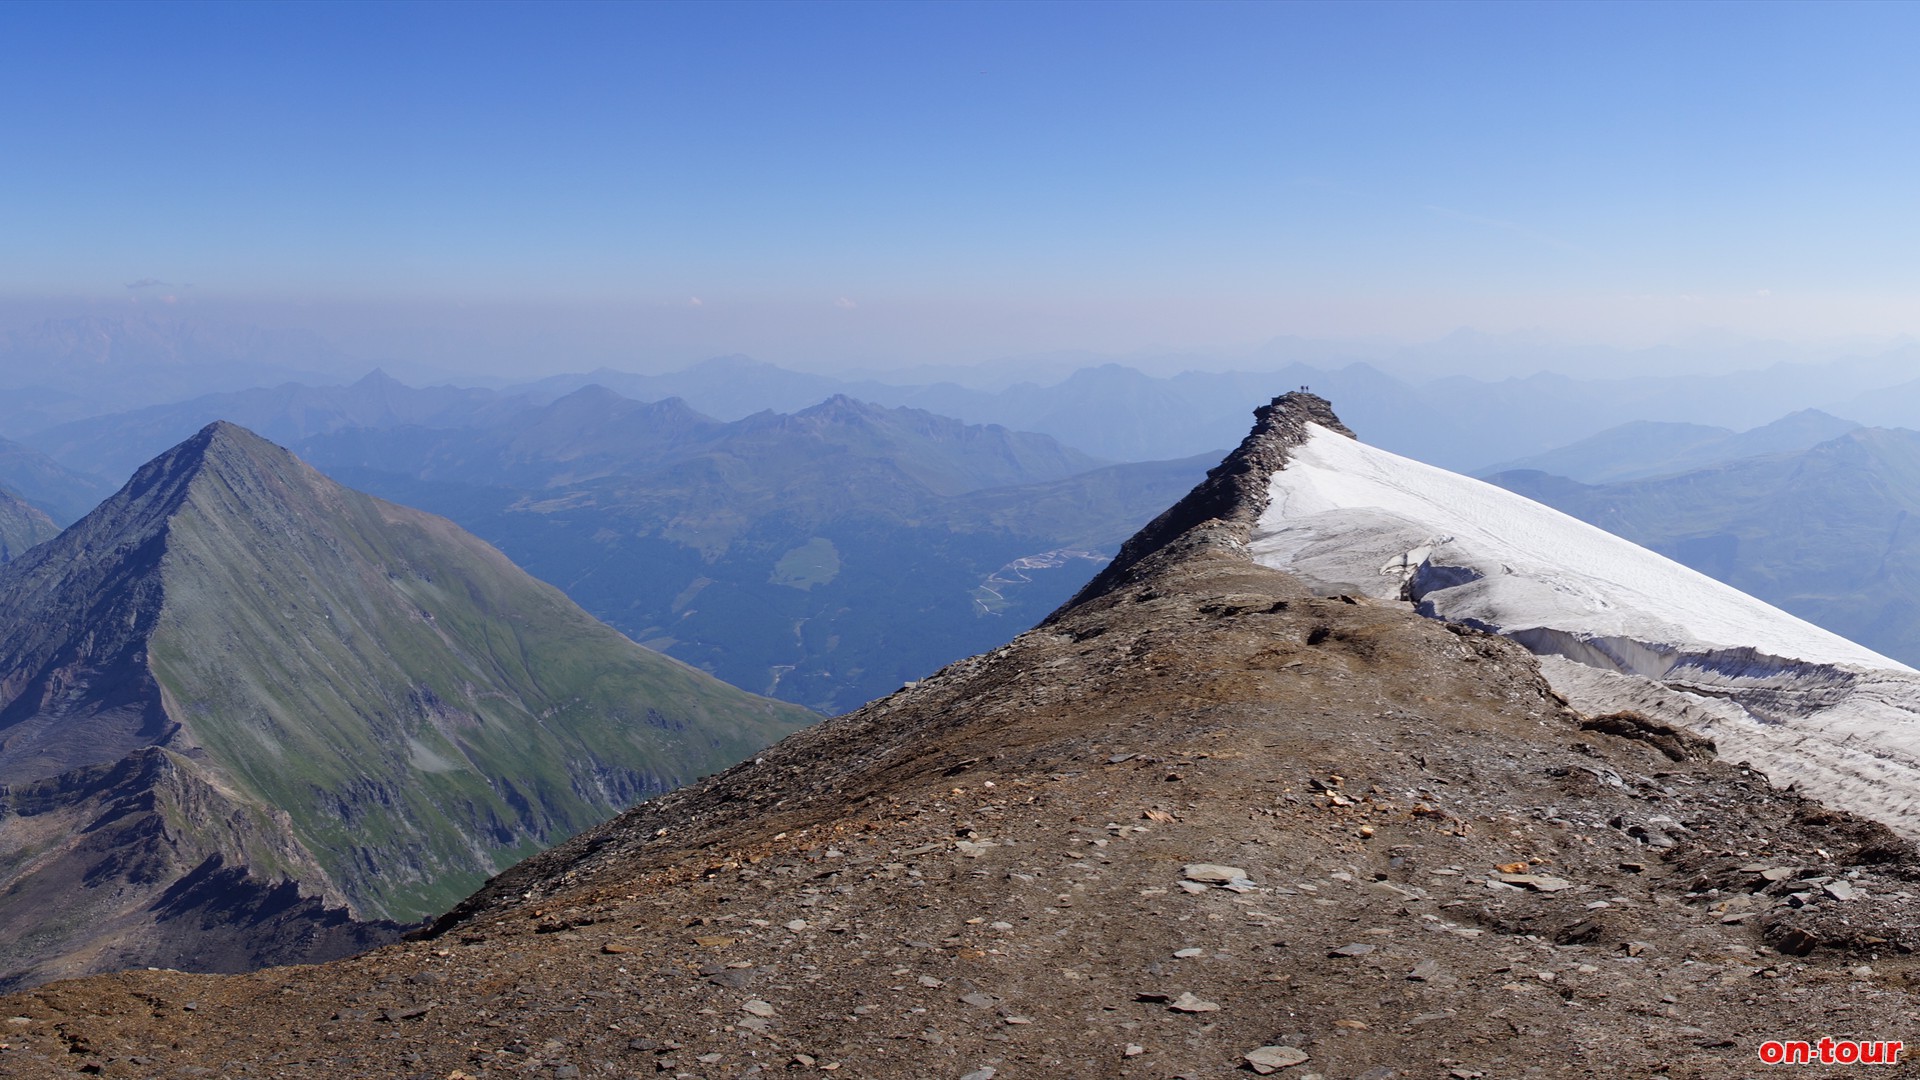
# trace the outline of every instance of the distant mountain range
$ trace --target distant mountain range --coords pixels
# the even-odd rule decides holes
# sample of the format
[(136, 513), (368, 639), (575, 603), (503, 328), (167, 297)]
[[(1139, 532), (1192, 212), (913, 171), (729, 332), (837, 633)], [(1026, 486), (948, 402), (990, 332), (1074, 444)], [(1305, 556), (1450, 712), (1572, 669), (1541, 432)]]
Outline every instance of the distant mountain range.
[(339, 378), (348, 362), (346, 355), (311, 331), (267, 328), (243, 324), (199, 321), (163, 314), (143, 313), (47, 319), (0, 336), (0, 386), (9, 392), (0, 397), (0, 431), (10, 434), (37, 430), (59, 422), (207, 393), (288, 381), (321, 382)]
[(1071, 594), (1133, 528), (1204, 472), (1212, 454), (1179, 462), (1110, 465), (1048, 437), (834, 396), (789, 414), (761, 412), (728, 422), (705, 416), (676, 398), (643, 403), (591, 384), (560, 396), (437, 388), (414, 390), (376, 372), (347, 387), (286, 386), (218, 395), (65, 425), (36, 435), (35, 443), (67, 461), (109, 473), (221, 416), (237, 416), (348, 484), (456, 519), (623, 632), (743, 687), (832, 712), (850, 708), (965, 655), (996, 645)]
[(643, 405), (592, 386), (507, 419), (456, 429), (352, 429), (302, 441), (301, 451), (347, 483), (457, 519), (627, 634), (741, 686), (832, 713), (851, 708), (974, 651), (995, 646), (1072, 593), (1140, 522), (1204, 471), (1207, 460), (1105, 466), (1042, 436), (835, 398), (793, 414), (762, 413), (726, 424), (700, 415), (676, 400)]
[(450, 522), (342, 488), (281, 449), (236, 426), (215, 423), (140, 469), (125, 487), (67, 531), (0, 568), (0, 958), (0, 979), (34, 979), (128, 966), (244, 967), (348, 952), (450, 904), (497, 870), (626, 806), (729, 764), (814, 718), (814, 713), (748, 695), (626, 640)]
[(913, 385), (799, 373), (738, 356), (713, 359), (667, 375), (636, 375), (606, 370), (548, 378), (517, 388), (543, 397), (598, 383), (641, 401), (677, 396), (708, 415), (734, 419), (760, 408), (794, 412), (837, 392), (880, 404), (919, 408), (965, 420), (1049, 434), (1076, 448), (1113, 460), (1167, 459), (1220, 450), (1239, 440), (1250, 404), (1299, 385), (1342, 401), (1342, 414), (1383, 448), (1456, 470), (1484, 472), (1635, 420), (1744, 429), (1814, 405), (1841, 417), (1920, 427), (1920, 381), (1908, 381), (1920, 358), (1920, 345), (1827, 362), (1781, 362), (1761, 370), (1713, 375), (1611, 375), (1614, 352), (1593, 349), (1591, 377), (1545, 374), (1497, 380), (1450, 375), (1480, 342), (1466, 337), (1432, 353), (1431, 368), (1403, 363), (1393, 374), (1370, 362), (1323, 351), (1280, 350), (1252, 370), (1149, 374), (1119, 363), (1089, 364), (1064, 377), (985, 390), (948, 383)]
[[(443, 388), (411, 392), (385, 376), (351, 387), (333, 385), (353, 362), (313, 335), (152, 319), (86, 319), (44, 323), (0, 344), (0, 387), (13, 383), (0, 409), (0, 432), (49, 452), (73, 468), (116, 478), (166, 446), (160, 429), (184, 438), (177, 411), (192, 411), (201, 425), (223, 416), (250, 425), (276, 418), (286, 426), (267, 434), (288, 441), (331, 428), (406, 423), (435, 426), (464, 423), (496, 402), (525, 397), (540, 405), (594, 384), (647, 403), (677, 397), (705, 416), (734, 421), (761, 411), (795, 413), (836, 395), (1051, 436), (1068, 446), (1109, 461), (1163, 460), (1218, 452), (1238, 440), (1250, 404), (1297, 385), (1338, 397), (1347, 416), (1384, 448), (1459, 471), (1486, 473), (1626, 423), (1690, 424), (1742, 430), (1809, 406), (1852, 421), (1920, 427), (1920, 345), (1902, 345), (1856, 356), (1807, 361), (1795, 350), (1753, 346), (1752, 359), (1769, 367), (1712, 375), (1647, 374), (1700, 359), (1698, 350), (1537, 349), (1544, 363), (1587, 362), (1589, 374), (1488, 378), (1449, 373), (1491, 369), (1474, 358), (1498, 357), (1498, 369), (1524, 368), (1528, 345), (1518, 340), (1461, 333), (1418, 348), (1359, 347), (1330, 342), (1281, 342), (1240, 355), (1241, 370), (1217, 370), (1221, 356), (1142, 355), (1135, 366), (1086, 354), (1037, 356), (1024, 380), (1013, 362), (984, 365), (979, 372), (907, 366), (885, 373), (843, 377), (791, 370), (742, 356), (716, 357), (667, 374), (642, 374), (606, 369), (545, 377), (501, 390)], [(127, 429), (103, 443), (99, 426), (75, 423), (112, 416)], [(1718, 364), (1736, 366), (1736, 343), (1719, 343), (1706, 350)], [(381, 418), (383, 392), (395, 413)]]
[(1862, 426), (1809, 408), (1744, 432), (1719, 427), (1671, 422), (1637, 421), (1609, 429), (1555, 450), (1488, 468), (1486, 474), (1519, 471), (1540, 471), (1590, 483), (1625, 480), (1675, 473), (1755, 456), (1799, 453)]
[(295, 383), (216, 393), (68, 422), (39, 431), (30, 441), (35, 449), (79, 471), (118, 479), (206, 424), (223, 421), (242, 426), (272, 440), (288, 445), (311, 436), (348, 428), (443, 427), (479, 420), (492, 412), (510, 412), (524, 404), (518, 399), (487, 390), (449, 387), (410, 388), (377, 370), (346, 386), (317, 386)]
[(0, 439), (0, 487), (31, 504), (58, 524), (68, 524), (78, 519), (114, 490), (114, 485), (96, 476), (66, 467), (44, 453), (11, 440)]

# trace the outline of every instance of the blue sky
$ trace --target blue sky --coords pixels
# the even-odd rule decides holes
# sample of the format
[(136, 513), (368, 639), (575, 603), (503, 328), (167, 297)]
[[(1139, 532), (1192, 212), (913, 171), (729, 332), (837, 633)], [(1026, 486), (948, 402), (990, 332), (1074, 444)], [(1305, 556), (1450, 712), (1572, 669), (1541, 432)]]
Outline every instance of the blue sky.
[(175, 302), (378, 334), (630, 343), (639, 355), (743, 350), (781, 359), (964, 359), (1024, 350), (1219, 345), (1287, 335), (1421, 339), (1467, 325), (1494, 332), (1537, 330), (1563, 340), (1650, 340), (1707, 326), (1760, 338), (1920, 333), (1919, 78), (1909, 57), (1920, 8), (1890, 4), (699, 4), (13, 4), (0, 17), (0, 298), (78, 297), (100, 304)]

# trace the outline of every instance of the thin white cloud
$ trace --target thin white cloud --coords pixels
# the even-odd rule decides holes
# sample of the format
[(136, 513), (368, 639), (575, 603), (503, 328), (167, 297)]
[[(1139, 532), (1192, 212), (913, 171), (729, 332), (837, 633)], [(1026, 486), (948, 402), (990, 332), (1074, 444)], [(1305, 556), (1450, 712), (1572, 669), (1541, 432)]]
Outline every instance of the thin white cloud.
[(844, 310), (851, 310), (857, 308), (858, 304), (848, 297), (842, 296), (834, 301), (834, 307)]

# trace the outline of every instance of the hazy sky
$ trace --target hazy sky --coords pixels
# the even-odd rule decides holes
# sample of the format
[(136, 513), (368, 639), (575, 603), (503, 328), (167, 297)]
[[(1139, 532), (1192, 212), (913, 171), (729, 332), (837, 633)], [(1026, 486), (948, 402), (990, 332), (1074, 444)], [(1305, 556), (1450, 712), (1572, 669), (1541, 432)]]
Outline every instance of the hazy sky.
[(1560, 340), (1645, 342), (1707, 326), (1761, 338), (1920, 333), (1920, 64), (1920, 6), (1894, 4), (631, 4), (11, 4), (0, 6), (0, 301), (81, 297), (100, 307), (173, 304), (315, 327), (364, 350), (538, 349), (661, 359), (737, 350), (783, 361), (950, 361), (1034, 350), (1214, 346), (1288, 335), (1422, 339), (1455, 329), (1538, 330)]

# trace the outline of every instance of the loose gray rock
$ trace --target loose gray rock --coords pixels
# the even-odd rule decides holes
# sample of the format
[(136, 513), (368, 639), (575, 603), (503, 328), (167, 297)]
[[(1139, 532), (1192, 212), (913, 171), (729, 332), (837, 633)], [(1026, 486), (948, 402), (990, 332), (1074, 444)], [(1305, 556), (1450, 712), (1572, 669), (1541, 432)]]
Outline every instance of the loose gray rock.
[(1310, 1058), (1306, 1052), (1296, 1047), (1281, 1045), (1270, 1045), (1261, 1047), (1244, 1055), (1245, 1060), (1255, 1073), (1262, 1075), (1266, 1075), (1288, 1067), (1306, 1062)]
[(1188, 864), (1183, 868), (1182, 877), (1188, 881), (1223, 885), (1239, 881), (1250, 880), (1245, 869), (1217, 864)]
[(1545, 875), (1523, 874), (1503, 874), (1497, 875), (1497, 880), (1503, 883), (1518, 886), (1540, 892), (1555, 892), (1572, 888), (1574, 883), (1565, 879)]

